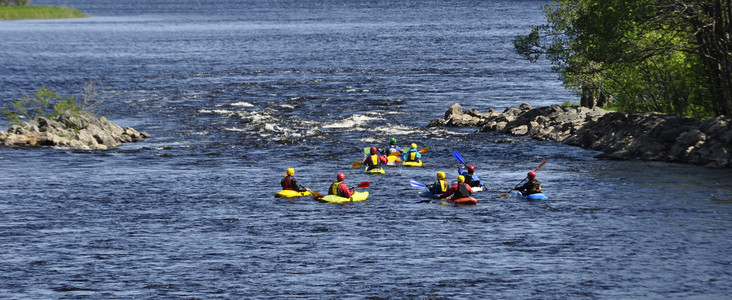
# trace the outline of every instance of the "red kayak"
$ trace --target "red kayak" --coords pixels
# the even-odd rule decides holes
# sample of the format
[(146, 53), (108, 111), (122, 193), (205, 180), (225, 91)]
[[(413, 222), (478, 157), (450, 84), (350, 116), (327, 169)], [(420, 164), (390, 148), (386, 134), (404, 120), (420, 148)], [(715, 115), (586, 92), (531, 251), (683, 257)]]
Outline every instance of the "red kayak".
[(475, 205), (478, 203), (477, 199), (476, 199), (472, 197), (462, 197), (464, 198), (459, 198), (452, 201), (454, 203), (457, 205)]

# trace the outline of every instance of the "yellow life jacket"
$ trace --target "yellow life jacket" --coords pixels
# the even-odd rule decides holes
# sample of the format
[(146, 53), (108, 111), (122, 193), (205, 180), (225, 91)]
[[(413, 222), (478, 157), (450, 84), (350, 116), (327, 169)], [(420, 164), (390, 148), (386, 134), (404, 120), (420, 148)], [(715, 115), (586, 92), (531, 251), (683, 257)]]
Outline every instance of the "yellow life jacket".
[(375, 167), (379, 165), (379, 160), (377, 155), (371, 155), (371, 162), (370, 167)]
[(439, 182), (441, 190), (438, 192), (443, 193), (447, 191), (449, 187), (448, 186), (448, 182), (445, 180), (439, 180)]
[(337, 181), (332, 184), (328, 194), (331, 195), (338, 195), (338, 186), (342, 183), (341, 181)]

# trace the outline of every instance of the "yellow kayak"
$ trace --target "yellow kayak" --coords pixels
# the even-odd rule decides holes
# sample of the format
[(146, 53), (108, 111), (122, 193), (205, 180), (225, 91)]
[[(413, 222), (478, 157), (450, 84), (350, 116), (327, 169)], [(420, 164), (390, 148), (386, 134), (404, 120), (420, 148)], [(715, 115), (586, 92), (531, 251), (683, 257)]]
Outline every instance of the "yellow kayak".
[(381, 167), (370, 170), (368, 170), (368, 167), (366, 167), (365, 172), (371, 174), (385, 174), (385, 170)]
[(312, 194), (311, 191), (297, 192), (299, 191), (291, 190), (282, 190), (276, 193), (275, 192), (275, 197), (293, 198), (294, 197), (308, 196)]
[(421, 162), (423, 161), (419, 160), (417, 161), (407, 161), (403, 162), (403, 166), (417, 167), (421, 167), (423, 163)]
[(332, 203), (344, 203), (362, 201), (367, 199), (369, 194), (369, 192), (365, 191), (363, 192), (354, 192), (354, 193), (350, 198), (342, 197), (335, 195), (327, 195), (323, 197), (318, 199), (320, 201)]

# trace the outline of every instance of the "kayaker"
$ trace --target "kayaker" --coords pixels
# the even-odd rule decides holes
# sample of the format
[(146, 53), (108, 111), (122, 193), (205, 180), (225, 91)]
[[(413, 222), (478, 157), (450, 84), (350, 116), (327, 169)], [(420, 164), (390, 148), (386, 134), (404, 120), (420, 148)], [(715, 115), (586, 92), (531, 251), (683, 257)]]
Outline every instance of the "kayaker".
[(430, 193), (435, 194), (442, 194), (448, 191), (449, 185), (449, 184), (445, 178), (446, 176), (444, 172), (438, 172), (436, 176), (437, 180), (438, 181), (434, 182), (432, 186), (428, 187)]
[(527, 177), (529, 181), (520, 187), (514, 188), (514, 190), (521, 192), (521, 194), (525, 196), (533, 194), (540, 193), (542, 189), (540, 181), (536, 179), (536, 173), (532, 171), (527, 173)]
[(388, 163), (388, 159), (384, 156), (378, 154), (378, 151), (376, 147), (372, 146), (370, 149), (371, 156), (366, 157), (366, 159), (362, 162), (367, 165), (367, 171), (370, 170), (374, 169), (381, 168), (381, 163), (385, 163), (384, 164)]
[(337, 175), (337, 181), (332, 184), (328, 192), (328, 195), (335, 195), (348, 198), (352, 196), (354, 192), (352, 188), (350, 190), (348, 187), (343, 181), (345, 180), (345, 176), (342, 172)]
[(470, 185), (472, 187), (479, 187), (483, 186), (483, 184), (477, 175), (474, 174), (476, 168), (472, 165), (468, 165), (467, 168), (467, 173), (464, 169), (466, 168), (465, 166), (458, 168), (458, 174), (464, 176), (466, 184)]
[(300, 185), (294, 177), (295, 170), (292, 168), (288, 168), (284, 177), (281, 181), (281, 186), (283, 190), (294, 190), (299, 192), (303, 192), (308, 190), (308, 189)]
[(421, 160), (421, 154), (418, 152), (416, 143), (412, 143), (410, 149), (404, 154), (402, 158), (404, 162), (408, 162), (408, 161), (412, 162), (416, 162)]
[(389, 142), (389, 145), (383, 149), (381, 150), (382, 154), (387, 156), (395, 152), (402, 152), (402, 150), (397, 145), (396, 146), (397, 142), (396, 138), (392, 137)]
[(445, 192), (440, 195), (439, 198), (448, 198), (448, 200), (460, 199), (461, 198), (469, 197), (473, 192), (472, 188), (467, 184), (465, 184), (465, 176), (459, 175), (457, 180), (458, 182)]

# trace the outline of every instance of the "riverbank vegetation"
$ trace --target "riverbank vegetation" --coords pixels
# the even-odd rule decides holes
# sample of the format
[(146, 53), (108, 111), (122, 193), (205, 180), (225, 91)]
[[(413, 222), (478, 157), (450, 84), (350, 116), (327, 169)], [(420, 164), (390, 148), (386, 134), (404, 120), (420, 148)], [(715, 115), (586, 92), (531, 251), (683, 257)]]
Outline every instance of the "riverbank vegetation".
[(545, 57), (551, 61), (565, 86), (580, 94), (583, 107), (608, 106), (611, 99), (614, 107), (627, 112), (641, 112), (654, 111), (701, 118), (732, 114), (732, 44), (731, 31), (732, 3), (728, 0), (556, 0), (545, 8), (546, 24), (534, 26), (529, 34), (517, 36), (514, 40), (515, 51), (533, 61)]
[(75, 9), (55, 7), (35, 6), (10, 6), (0, 5), (0, 20), (11, 20), (34, 19), (51, 19), (74, 18), (82, 18), (87, 16), (81, 12)]

